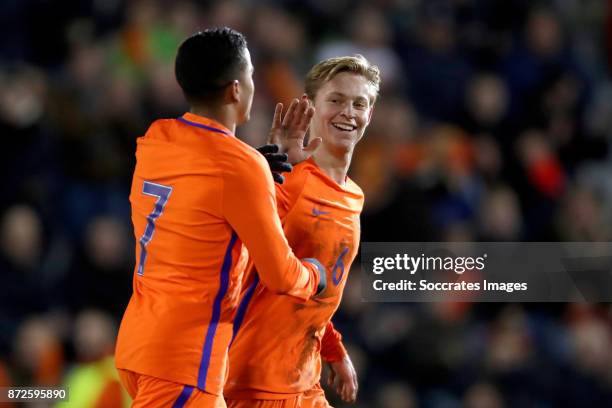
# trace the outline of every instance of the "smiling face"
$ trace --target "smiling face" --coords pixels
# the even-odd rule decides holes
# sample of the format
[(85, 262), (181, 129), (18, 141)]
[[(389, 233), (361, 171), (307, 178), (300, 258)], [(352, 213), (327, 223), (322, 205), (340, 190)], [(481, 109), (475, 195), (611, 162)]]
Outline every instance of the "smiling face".
[(331, 152), (341, 154), (350, 153), (363, 135), (370, 121), (373, 106), (374, 96), (376, 92), (369, 81), (362, 75), (350, 72), (340, 72), (319, 88), (314, 98), (315, 113), (311, 123), (311, 135), (323, 139), (322, 147)]

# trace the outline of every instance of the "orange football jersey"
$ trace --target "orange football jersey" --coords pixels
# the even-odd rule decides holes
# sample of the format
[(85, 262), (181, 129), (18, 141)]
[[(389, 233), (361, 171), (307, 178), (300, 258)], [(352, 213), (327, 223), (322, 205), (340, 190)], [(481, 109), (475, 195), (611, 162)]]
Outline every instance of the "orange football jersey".
[(337, 184), (318, 167), (312, 158), (295, 166), (283, 185), (277, 185), (277, 203), (287, 238), (297, 256), (309, 255), (317, 258), (331, 274), (325, 296), (304, 303), (287, 296), (279, 296), (260, 284), (257, 275), (247, 284), (238, 311), (234, 329), (234, 338), (230, 347), (230, 371), (224, 394), (228, 399), (282, 399), (309, 390), (319, 382), (321, 367), (321, 341), (327, 325), (339, 305), (350, 267), (357, 253), (360, 236), (359, 216), (362, 210), (364, 198), (361, 189), (348, 177), (344, 186)]
[(122, 320), (117, 342), (116, 363), (118, 368), (196, 387), (210, 393), (220, 395), (227, 375), (227, 351), (232, 335), (232, 327), (248, 257), (257, 265), (260, 279), (271, 291), (290, 294), (295, 299), (307, 300), (316, 291), (319, 280), (316, 260), (299, 262), (288, 246), (276, 208), (274, 184), (266, 160), (257, 151), (238, 139), (219, 123), (187, 112), (182, 118), (155, 121), (144, 136), (138, 139), (136, 156), (137, 160), (130, 197), (136, 244), (136, 265), (133, 282), (133, 294)]

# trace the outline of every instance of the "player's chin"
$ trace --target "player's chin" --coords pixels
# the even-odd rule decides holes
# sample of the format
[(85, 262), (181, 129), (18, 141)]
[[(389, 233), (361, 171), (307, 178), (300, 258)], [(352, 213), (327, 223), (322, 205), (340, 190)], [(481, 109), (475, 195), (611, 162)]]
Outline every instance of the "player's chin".
[(334, 146), (335, 145), (338, 147), (342, 146), (351, 147), (355, 144), (358, 138), (357, 131), (345, 132), (335, 131), (332, 138)]

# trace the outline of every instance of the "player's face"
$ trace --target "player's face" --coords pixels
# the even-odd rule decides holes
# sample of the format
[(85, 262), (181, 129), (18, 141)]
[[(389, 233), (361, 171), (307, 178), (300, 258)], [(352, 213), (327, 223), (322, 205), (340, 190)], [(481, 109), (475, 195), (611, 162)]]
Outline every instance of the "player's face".
[(251, 60), (249, 51), (245, 47), (244, 51), (247, 64), (246, 69), (242, 71), (239, 78), (238, 77), (240, 88), (240, 101), (238, 107), (238, 117), (237, 124), (239, 125), (249, 120), (251, 107), (254, 94), (254, 90), (253, 73), (254, 69)]
[(311, 123), (311, 132), (318, 137), (321, 137), (325, 148), (342, 153), (352, 151), (356, 143), (361, 139), (370, 120), (372, 109), (371, 99), (374, 91), (366, 78), (360, 75), (348, 72), (343, 72), (336, 75), (319, 89), (315, 97), (314, 105), (316, 110)]

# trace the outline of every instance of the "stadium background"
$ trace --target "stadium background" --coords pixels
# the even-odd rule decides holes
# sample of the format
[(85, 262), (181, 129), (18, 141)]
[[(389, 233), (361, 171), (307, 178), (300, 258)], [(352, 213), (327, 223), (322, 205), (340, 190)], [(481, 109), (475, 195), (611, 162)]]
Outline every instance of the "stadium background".
[[(115, 330), (131, 291), (133, 243), (127, 198), (134, 161), (135, 140), (155, 118), (179, 116), (186, 108), (173, 76), (173, 60), (178, 41), (202, 26), (228, 25), (246, 34), (254, 61), (256, 92), (251, 122), (239, 129), (239, 136), (253, 145), (264, 143), (275, 103), (301, 94), (301, 80), (310, 66), (322, 58), (359, 52), (380, 66), (384, 81), (372, 124), (354, 156), (351, 175), (365, 189), (366, 205), (362, 219), (362, 241), (486, 240), (491, 241), (611, 241), (612, 163), (609, 148), (612, 138), (612, 2), (605, 0), (510, 1), (502, 0), (382, 0), (366, 2), (320, 0), (234, 1), (2, 0), (0, 18), (0, 133), (2, 137), (0, 211), (0, 384), (43, 385), (66, 383), (91, 390), (92, 384), (108, 381), (108, 375), (94, 375), (102, 357), (112, 351)], [(361, 302), (358, 266), (354, 267), (335, 323), (342, 332), (361, 380), (358, 407), (554, 407), (611, 406), (612, 396), (612, 307), (607, 304), (377, 304)], [(343, 405), (329, 393), (338, 408)]]

